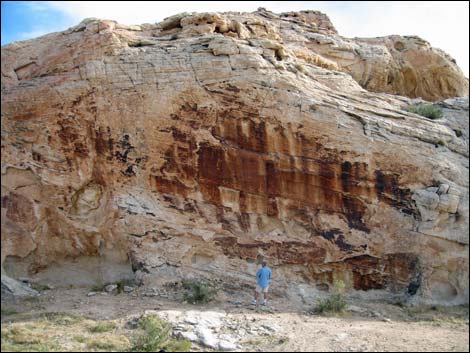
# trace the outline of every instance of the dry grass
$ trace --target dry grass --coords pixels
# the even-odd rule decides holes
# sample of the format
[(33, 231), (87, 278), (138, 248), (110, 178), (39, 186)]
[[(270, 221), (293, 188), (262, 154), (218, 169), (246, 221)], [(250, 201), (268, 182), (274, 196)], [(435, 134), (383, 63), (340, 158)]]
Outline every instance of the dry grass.
[(114, 321), (96, 322), (79, 316), (57, 313), (49, 313), (38, 318), (34, 318), (27, 321), (7, 323), (2, 323), (1, 340), (1, 351), (10, 351), (14, 352), (29, 351), (105, 351), (113, 350), (124, 351), (129, 350), (131, 346), (129, 340), (126, 336), (131, 336), (129, 330), (122, 329), (120, 330), (116, 329), (114, 333), (100, 333), (113, 330), (118, 326)]
[(86, 347), (91, 350), (100, 351), (128, 351), (130, 347), (130, 342), (128, 338), (122, 335), (117, 335), (107, 334), (105, 335), (101, 335), (93, 337), (86, 341)]
[(91, 333), (100, 333), (107, 332), (111, 331), (116, 328), (116, 323), (112, 322), (100, 322), (88, 328)]
[(172, 339), (169, 334), (171, 328), (168, 323), (156, 317), (145, 317), (141, 320), (139, 329), (130, 329), (125, 327), (124, 323), (117, 320), (94, 321), (80, 316), (60, 313), (49, 313), (39, 317), (26, 319), (20, 322), (2, 323), (1, 338), (1, 351), (21, 352), (36, 351), (85, 351), (152, 351), (162, 349), (169, 351), (189, 351), (191, 343), (187, 341)]
[(47, 325), (41, 322), (36, 325), (27, 324), (15, 325), (2, 324), (1, 337), (1, 351), (21, 352), (36, 351), (42, 352), (45, 351), (60, 351), (60, 347), (51, 340), (51, 333)]

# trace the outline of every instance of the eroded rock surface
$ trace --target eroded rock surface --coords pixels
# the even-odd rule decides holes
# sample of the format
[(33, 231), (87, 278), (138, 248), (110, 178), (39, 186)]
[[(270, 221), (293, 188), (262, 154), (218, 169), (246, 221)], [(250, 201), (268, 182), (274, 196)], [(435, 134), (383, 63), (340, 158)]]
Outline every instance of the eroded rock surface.
[(392, 93), (433, 100), (468, 95), (468, 82), (450, 57), (416, 37), (390, 37), (370, 39), (347, 39), (339, 36), (327, 16), (315, 11), (277, 15), (262, 9), (252, 14), (178, 14), (156, 25), (122, 26), (113, 21), (89, 19), (64, 32), (2, 46), (2, 272), (56, 278), (57, 264), (86, 263), (88, 271), (105, 282), (129, 275), (130, 269), (146, 283), (171, 281), (187, 276), (233, 278), (225, 285), (243, 289), (252, 282), (257, 260), (265, 257), (276, 273), (273, 289), (279, 295), (305, 297), (330, 288), (334, 280), (342, 279), (350, 292), (408, 295), (431, 301), (450, 303), (468, 302), (468, 99), (448, 99), (438, 103), (445, 115), (434, 121), (405, 111), (415, 100)]

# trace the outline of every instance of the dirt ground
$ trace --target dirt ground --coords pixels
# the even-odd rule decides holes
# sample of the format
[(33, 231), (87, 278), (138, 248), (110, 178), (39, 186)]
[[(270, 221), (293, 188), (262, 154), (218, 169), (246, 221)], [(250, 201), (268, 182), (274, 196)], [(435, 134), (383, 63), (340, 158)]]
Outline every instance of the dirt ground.
[[(168, 311), (185, 313), (189, 311), (208, 312), (223, 312), (230, 321), (236, 323), (235, 329), (238, 335), (238, 351), (416, 351), (469, 351), (469, 313), (468, 306), (451, 307), (409, 307), (369, 301), (365, 302), (348, 302), (349, 308), (344, 314), (329, 316), (309, 314), (310, 307), (292, 308), (280, 298), (271, 300), (268, 307), (257, 310), (250, 304), (250, 294), (241, 294), (234, 300), (233, 296), (226, 294), (219, 295), (217, 300), (205, 305), (184, 304), (171, 298), (153, 297), (143, 296), (140, 292), (113, 294), (101, 293), (88, 297), (89, 289), (78, 288), (45, 290), (40, 297), (23, 300), (2, 296), (2, 351), (15, 350), (10, 346), (4, 345), (3, 334), (14, 334), (19, 327), (31, 327), (34, 322), (47, 313), (65, 313), (85, 318), (89, 324), (95, 322), (113, 322), (114, 327), (124, 327), (130, 318), (150, 310), (159, 312)], [(60, 346), (53, 346), (68, 350), (83, 350), (106, 351), (114, 347), (84, 345), (83, 341), (91, 338), (69, 335), (65, 329), (60, 338)], [(263, 325), (274, 325), (279, 328), (272, 333), (255, 330)], [(200, 351), (206, 349), (194, 343), (191, 350)], [(129, 333), (118, 331), (123, 338)], [(113, 348), (118, 351), (120, 345)]]

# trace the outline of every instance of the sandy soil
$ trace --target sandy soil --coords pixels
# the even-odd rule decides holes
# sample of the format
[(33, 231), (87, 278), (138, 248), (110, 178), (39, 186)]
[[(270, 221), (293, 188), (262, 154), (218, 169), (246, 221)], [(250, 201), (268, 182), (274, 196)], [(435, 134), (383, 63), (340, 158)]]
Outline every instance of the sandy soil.
[[(80, 315), (93, 320), (119, 320), (124, 321), (147, 310), (165, 311), (170, 310), (184, 312), (192, 310), (225, 312), (231, 320), (249, 331), (253, 325), (274, 324), (280, 328), (275, 334), (255, 336), (247, 334), (238, 342), (241, 346), (240, 350), (273, 351), (469, 351), (469, 334), (468, 307), (442, 308), (444, 307), (412, 308), (375, 302), (351, 302), (352, 310), (338, 316), (322, 316), (308, 314), (309, 307), (293, 307), (279, 299), (274, 298), (268, 307), (258, 310), (249, 304), (251, 298), (249, 294), (240, 294), (235, 301), (232, 295), (221, 294), (215, 302), (205, 305), (192, 305), (161, 297), (147, 297), (137, 293), (115, 295), (102, 293), (88, 297), (89, 290), (83, 289), (57, 289), (44, 291), (39, 298), (22, 300), (2, 296), (2, 328), (10, 322), (20, 322), (32, 320), (44, 313), (57, 312)], [(203, 349), (195, 345), (192, 349), (199, 350)]]

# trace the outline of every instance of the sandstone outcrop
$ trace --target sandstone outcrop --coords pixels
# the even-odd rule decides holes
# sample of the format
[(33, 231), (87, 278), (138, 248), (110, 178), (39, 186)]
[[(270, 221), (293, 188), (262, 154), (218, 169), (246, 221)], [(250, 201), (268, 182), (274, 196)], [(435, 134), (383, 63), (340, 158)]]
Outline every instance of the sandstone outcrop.
[(305, 297), (330, 288), (334, 280), (343, 280), (351, 293), (412, 296), (429, 302), (468, 303), (468, 99), (455, 97), (438, 103), (445, 115), (434, 121), (406, 111), (415, 96), (430, 100), (468, 95), (468, 82), (450, 57), (416, 37), (390, 37), (370, 39), (347, 39), (340, 36), (325, 15), (315, 11), (277, 15), (262, 9), (252, 14), (178, 14), (156, 25), (124, 26), (113, 21), (89, 19), (68, 30), (29, 41), (13, 43), (2, 48), (2, 272), (15, 278), (26, 274), (61, 284), (104, 282), (135, 276), (147, 283), (171, 281), (188, 276), (232, 278), (226, 287), (247, 288), (260, 258), (267, 258), (275, 272), (275, 294)]

